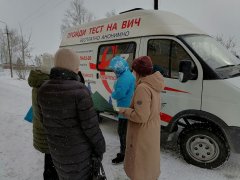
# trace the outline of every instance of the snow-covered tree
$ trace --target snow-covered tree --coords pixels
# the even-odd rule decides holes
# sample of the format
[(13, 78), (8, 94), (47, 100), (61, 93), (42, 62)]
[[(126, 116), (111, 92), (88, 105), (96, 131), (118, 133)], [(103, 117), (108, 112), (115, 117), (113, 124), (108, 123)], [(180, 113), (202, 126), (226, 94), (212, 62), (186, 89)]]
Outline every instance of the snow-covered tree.
[(235, 39), (234, 37), (230, 37), (226, 39), (225, 39), (223, 35), (217, 35), (216, 38), (217, 42), (218, 41), (224, 46), (232, 53), (236, 56), (240, 56), (239, 55), (236, 49), (237, 48), (237, 44)]
[(82, 0), (72, 0), (70, 7), (66, 12), (63, 21), (62, 19), (61, 31), (62, 35), (64, 33), (66, 29), (74, 26), (84, 24), (84, 23), (92, 21), (94, 18), (93, 14), (87, 10), (87, 9), (84, 5), (84, 1)]

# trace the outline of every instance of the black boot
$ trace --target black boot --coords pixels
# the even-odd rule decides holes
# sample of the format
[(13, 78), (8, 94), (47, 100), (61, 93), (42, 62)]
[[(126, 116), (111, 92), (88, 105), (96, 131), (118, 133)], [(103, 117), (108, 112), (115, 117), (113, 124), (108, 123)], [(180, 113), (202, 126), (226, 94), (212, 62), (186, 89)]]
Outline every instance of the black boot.
[(124, 160), (124, 154), (118, 153), (116, 157), (117, 158), (112, 159), (112, 163), (114, 164), (118, 164), (123, 162)]

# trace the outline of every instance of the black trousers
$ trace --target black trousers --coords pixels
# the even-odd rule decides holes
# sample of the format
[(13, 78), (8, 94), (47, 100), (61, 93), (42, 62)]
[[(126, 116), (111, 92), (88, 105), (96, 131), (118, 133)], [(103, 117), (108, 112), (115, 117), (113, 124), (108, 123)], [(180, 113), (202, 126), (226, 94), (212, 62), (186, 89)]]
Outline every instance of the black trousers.
[(123, 118), (119, 118), (118, 123), (118, 131), (120, 142), (120, 153), (123, 155), (125, 155), (126, 142), (127, 126), (128, 120)]
[(51, 155), (49, 154), (45, 154), (44, 167), (43, 179), (46, 180), (57, 180), (59, 179), (58, 176), (57, 172), (52, 161)]

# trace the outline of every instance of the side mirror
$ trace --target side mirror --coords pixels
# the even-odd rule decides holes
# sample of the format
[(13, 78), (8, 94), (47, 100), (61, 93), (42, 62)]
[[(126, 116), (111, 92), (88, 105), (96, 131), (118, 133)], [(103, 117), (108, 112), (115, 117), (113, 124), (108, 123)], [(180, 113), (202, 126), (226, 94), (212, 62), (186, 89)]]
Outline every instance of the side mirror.
[(181, 62), (180, 60), (179, 69), (179, 81), (183, 83), (189, 81), (187, 80), (191, 80), (197, 77), (196, 76), (195, 74), (192, 74), (192, 61), (190, 60), (182, 60)]

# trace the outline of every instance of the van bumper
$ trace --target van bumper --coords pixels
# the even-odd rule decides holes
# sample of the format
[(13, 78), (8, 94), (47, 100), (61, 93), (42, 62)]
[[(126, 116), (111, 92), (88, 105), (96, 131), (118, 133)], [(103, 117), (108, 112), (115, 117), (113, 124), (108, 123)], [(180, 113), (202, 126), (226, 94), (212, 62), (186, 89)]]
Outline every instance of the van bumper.
[(230, 147), (233, 152), (238, 153), (240, 154), (240, 127), (230, 126), (226, 129), (224, 130), (226, 130), (226, 134), (228, 141)]

